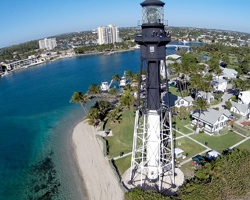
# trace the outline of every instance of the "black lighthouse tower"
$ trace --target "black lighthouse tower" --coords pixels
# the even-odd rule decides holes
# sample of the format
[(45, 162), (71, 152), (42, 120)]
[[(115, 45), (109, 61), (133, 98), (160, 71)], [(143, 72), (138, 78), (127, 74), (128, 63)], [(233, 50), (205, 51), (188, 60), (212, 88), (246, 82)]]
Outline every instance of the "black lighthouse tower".
[(146, 61), (147, 81), (146, 85), (147, 89), (147, 108), (150, 110), (158, 110), (160, 107), (160, 62), (166, 59), (166, 46), (171, 40), (170, 34), (165, 31), (164, 20), (164, 7), (162, 7), (166, 4), (161, 1), (155, 0), (147, 0), (141, 3), (142, 9), (142, 35), (135, 38), (135, 42), (140, 45), (141, 57), (141, 66)]
[[(169, 104), (168, 82), (161, 84), (161, 75), (164, 75), (167, 81), (166, 56), (166, 45), (172, 40), (169, 32), (165, 31), (164, 18), (164, 2), (157, 0), (146, 0), (141, 4), (142, 8), (142, 35), (135, 37), (135, 42), (140, 45), (141, 61), (139, 87), (138, 85), (137, 105), (134, 129), (133, 149), (132, 153), (130, 175), (130, 183), (137, 186), (139, 182), (141, 187), (146, 186), (145, 182), (149, 181), (149, 185), (158, 181), (159, 191), (163, 186), (163, 177), (171, 177), (171, 184), (175, 184), (175, 177), (174, 150), (172, 128), (171, 110)], [(146, 68), (146, 79), (142, 77), (142, 70)], [(167, 97), (168, 101), (167, 106), (163, 100), (163, 96)]]

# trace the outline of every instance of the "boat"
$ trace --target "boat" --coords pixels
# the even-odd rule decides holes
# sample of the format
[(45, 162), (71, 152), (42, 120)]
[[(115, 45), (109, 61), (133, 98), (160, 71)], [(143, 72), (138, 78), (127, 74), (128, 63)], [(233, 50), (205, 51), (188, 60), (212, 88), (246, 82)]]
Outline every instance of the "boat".
[(110, 83), (109, 85), (108, 82), (102, 82), (100, 88), (102, 92), (106, 92), (109, 91), (111, 85), (113, 81), (113, 78)]
[(127, 71), (124, 71), (124, 75), (122, 77), (120, 81), (119, 87), (125, 87), (127, 85), (126, 72)]
[(7, 70), (6, 68), (5, 72), (0, 76), (3, 77), (9, 75), (9, 74)]

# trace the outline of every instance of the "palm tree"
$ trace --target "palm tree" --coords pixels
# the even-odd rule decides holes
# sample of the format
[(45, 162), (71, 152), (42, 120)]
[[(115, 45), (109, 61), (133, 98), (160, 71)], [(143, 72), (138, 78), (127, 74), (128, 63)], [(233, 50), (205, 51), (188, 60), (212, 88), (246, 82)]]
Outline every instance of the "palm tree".
[(116, 87), (115, 89), (114, 87), (110, 89), (108, 93), (112, 95), (117, 95)]
[(116, 75), (112, 76), (113, 82), (114, 80), (114, 83), (119, 81), (120, 79), (120, 78), (119, 74), (114, 74)]
[(170, 65), (169, 66), (170, 69), (173, 69), (173, 73), (177, 75), (177, 82), (179, 86), (181, 95), (183, 98), (182, 89), (181, 91), (182, 86), (181, 88), (179, 77), (181, 72), (181, 65), (178, 63), (176, 62)]
[(197, 93), (197, 89), (199, 89), (199, 87), (202, 81), (202, 77), (201, 74), (200, 74), (194, 73), (196, 74), (191, 75), (190, 83), (190, 87), (191, 89), (195, 89), (195, 98), (196, 100)]
[(113, 123), (119, 122), (119, 119), (120, 113), (119, 109), (113, 109), (115, 110), (110, 110), (108, 114), (107, 114), (105, 119), (108, 120), (110, 120), (112, 124)]
[(197, 125), (195, 126), (197, 126), (196, 131), (198, 128), (198, 127), (200, 116), (202, 111), (207, 109), (208, 107), (207, 101), (204, 99), (200, 98), (196, 101), (193, 101), (194, 107), (195, 109), (199, 109), (199, 116), (197, 121)]
[(133, 74), (131, 70), (127, 70), (129, 71), (126, 71), (126, 75), (127, 79), (131, 79), (130, 80), (133, 78)]
[(92, 107), (88, 113), (88, 115), (84, 118), (86, 118), (88, 123), (90, 124), (88, 125), (94, 125), (95, 127), (96, 123), (97, 122), (100, 120), (100, 110), (95, 107)]
[(86, 107), (84, 105), (87, 101), (91, 101), (90, 100), (88, 97), (88, 95), (84, 94), (83, 96), (82, 92), (78, 91), (80, 92), (74, 92), (74, 94), (72, 96), (70, 100), (70, 103), (80, 103), (80, 105), (81, 105), (83, 109), (86, 114), (88, 113), (88, 111)]
[(91, 94), (99, 94), (100, 93), (100, 89), (98, 85), (97, 84), (94, 84), (90, 85), (87, 91), (88, 92)]

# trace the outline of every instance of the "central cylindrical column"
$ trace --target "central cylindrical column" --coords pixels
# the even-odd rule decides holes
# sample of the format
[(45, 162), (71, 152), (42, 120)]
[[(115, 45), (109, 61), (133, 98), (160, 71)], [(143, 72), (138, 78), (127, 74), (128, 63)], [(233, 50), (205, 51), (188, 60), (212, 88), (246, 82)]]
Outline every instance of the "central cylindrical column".
[(148, 61), (147, 66), (147, 79), (146, 83), (147, 93), (147, 106), (148, 110), (159, 110), (160, 106), (160, 68), (159, 61)]
[(160, 134), (160, 116), (156, 110), (151, 110), (147, 112), (148, 130), (147, 141), (148, 139), (147, 148), (147, 158), (148, 170), (147, 175), (149, 179), (154, 179), (158, 178), (159, 159), (160, 155), (159, 156)]

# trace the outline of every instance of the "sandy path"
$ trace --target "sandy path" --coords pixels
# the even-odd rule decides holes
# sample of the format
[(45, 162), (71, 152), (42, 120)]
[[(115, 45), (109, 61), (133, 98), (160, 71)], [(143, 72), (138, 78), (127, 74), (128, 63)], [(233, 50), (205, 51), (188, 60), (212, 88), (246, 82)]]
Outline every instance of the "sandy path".
[(72, 139), (73, 140), (75, 156), (79, 165), (79, 169), (83, 177), (84, 183), (88, 192), (88, 196), (90, 200), (118, 200), (123, 199), (123, 192), (119, 186), (118, 182), (113, 173), (108, 163), (108, 159), (104, 157), (99, 145), (95, 136), (96, 132), (93, 126), (90, 126), (85, 123), (81, 122), (75, 127), (73, 132)]

